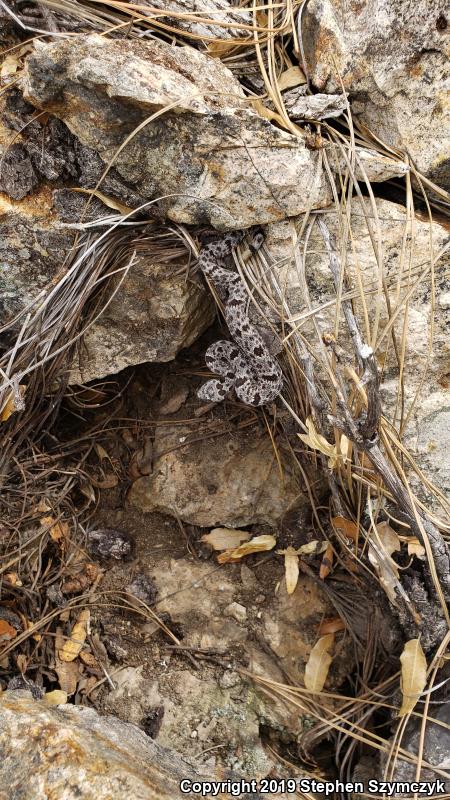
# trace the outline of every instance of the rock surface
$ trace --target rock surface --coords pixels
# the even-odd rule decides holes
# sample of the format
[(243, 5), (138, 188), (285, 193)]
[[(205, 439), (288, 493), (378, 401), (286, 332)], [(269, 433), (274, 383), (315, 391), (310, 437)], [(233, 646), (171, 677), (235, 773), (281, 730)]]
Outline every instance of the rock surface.
[[(54, 800), (89, 800), (94, 797), (98, 800), (108, 800), (112, 797), (125, 797), (129, 800), (166, 800), (185, 797), (179, 786), (181, 780), (211, 780), (211, 773), (202, 775), (187, 761), (172, 751), (165, 750), (133, 725), (124, 723), (113, 717), (101, 717), (92, 709), (72, 705), (50, 706), (46, 702), (33, 700), (29, 692), (9, 691), (0, 695), (0, 800), (43, 800), (50, 797)], [(259, 798), (257, 794), (246, 794), (247, 800)]]
[(155, 432), (153, 471), (151, 475), (140, 478), (133, 483), (128, 496), (128, 502), (144, 511), (158, 511), (177, 516), (186, 522), (204, 527), (219, 525), (234, 527), (265, 523), (273, 526), (293, 504), (308, 505), (309, 500), (304, 488), (299, 486), (294, 469), (288, 459), (284, 460), (282, 476), (270, 439), (265, 431), (255, 437), (255, 431), (224, 429), (222, 436), (200, 437), (191, 424), (183, 426), (159, 425)]
[[(364, 336), (365, 327), (363, 306), (358, 288), (358, 266), (369, 322), (374, 324), (378, 281), (377, 253), (380, 258), (393, 314), (399, 306), (394, 327), (398, 353), (404, 327), (406, 331), (403, 378), (403, 401), (399, 388), (399, 368), (391, 336), (383, 334), (389, 319), (386, 297), (380, 292), (380, 322), (376, 352), (381, 375), (381, 396), (384, 414), (403, 434), (403, 440), (417, 460), (419, 466), (444, 494), (450, 489), (449, 441), (447, 436), (449, 408), (449, 313), (447, 286), (449, 234), (445, 225), (416, 216), (408, 223), (405, 207), (383, 200), (376, 200), (379, 230), (369, 200), (353, 201), (351, 220), (352, 235), (344, 249), (350, 286), (355, 289), (354, 303)], [(315, 225), (309, 238), (306, 259), (306, 273), (313, 309), (319, 309), (315, 316), (322, 331), (331, 333), (334, 329), (336, 297), (323, 240)], [(277, 262), (284, 263), (279, 272), (280, 281), (289, 287), (290, 309), (302, 333), (311, 338), (315, 332), (306, 308), (303, 291), (292, 256), (292, 221), (271, 226), (266, 242)], [(435, 292), (434, 305), (431, 297), (430, 258), (430, 241), (433, 247)], [(344, 321), (342, 319), (338, 343), (351, 353)], [(335, 214), (328, 214), (326, 219), (330, 232), (336, 235), (338, 225)], [(407, 305), (401, 302), (416, 281)], [(434, 321), (432, 351), (430, 341), (432, 316)], [(419, 489), (419, 483), (410, 472), (411, 482)], [(371, 227), (370, 234), (366, 217)]]
[[(173, 359), (180, 349), (188, 346), (211, 324), (214, 314), (214, 305), (209, 293), (198, 283), (186, 280), (185, 273), (188, 255), (183, 245), (172, 244), (170, 261), (164, 256), (164, 238), (160, 246), (157, 237), (149, 242), (144, 235), (133, 233), (129, 239), (125, 261), (129, 261), (135, 249), (135, 262), (123, 281), (119, 291), (109, 304), (105, 312), (86, 333), (82, 347), (71, 372), (70, 383), (79, 383), (116, 373), (125, 367), (144, 362), (165, 362)], [(0, 325), (6, 324), (44, 290), (64, 275), (64, 261), (74, 241), (74, 232), (60, 224), (48, 185), (17, 203), (0, 195)], [(118, 247), (125, 248), (123, 234), (116, 231)], [(5, 347), (11, 342), (3, 335), (0, 343)]]
[[(169, 558), (162, 555), (152, 566), (152, 577), (158, 589), (157, 613), (175, 630), (183, 632), (182, 646), (198, 658), (198, 670), (193, 669), (186, 657), (162, 645), (157, 663), (124, 668), (113, 676), (117, 689), (107, 692), (100, 702), (103, 711), (116, 714), (128, 721), (139, 723), (148, 709), (163, 706), (164, 712), (157, 740), (162, 746), (171, 746), (181, 753), (194, 753), (202, 763), (203, 756), (234, 770), (261, 778), (271, 770), (271, 761), (261, 742), (259, 725), (264, 724), (295, 738), (302, 729), (302, 718), (297, 709), (272, 700), (252, 681), (238, 671), (243, 667), (257, 675), (283, 683), (288, 675), (298, 686), (303, 684), (304, 668), (310, 651), (316, 640), (318, 627), (324, 615), (333, 613), (320, 589), (304, 575), (294, 593), (287, 596), (282, 564), (274, 559), (266, 566), (246, 566), (220, 567), (191, 558)], [(348, 647), (338, 648), (330, 672), (328, 687), (338, 685), (349, 665)], [(162, 641), (157, 626), (151, 621), (142, 626), (141, 638)], [(201, 660), (201, 653), (216, 655), (216, 661), (209, 664)], [(232, 612), (237, 608), (244, 611), (237, 620)]]
[(387, 0), (366, 0), (349, 4), (343, 0), (310, 0), (305, 8), (303, 29), (306, 58), (311, 81), (319, 91), (332, 93), (344, 89), (349, 93), (353, 114), (388, 146), (407, 152), (418, 169), (443, 188), (450, 188), (449, 152), (450, 148), (449, 126), (445, 93), (450, 87), (450, 75), (448, 57), (448, 8), (445, 0), (401, 0), (394, 4)]
[(126, 183), (140, 193), (143, 201), (160, 196), (160, 206), (172, 221), (190, 224), (208, 223), (219, 229), (234, 229), (281, 219), (300, 213), (308, 207), (316, 208), (328, 205), (331, 197), (317, 153), (308, 149), (302, 140), (272, 125), (248, 107), (241, 87), (230, 71), (218, 60), (206, 56), (191, 47), (174, 47), (161, 41), (111, 40), (94, 34), (47, 45), (38, 42), (34, 53), (27, 58), (24, 82), (24, 96), (27, 101), (61, 119), (82, 143), (96, 151), (105, 164), (113, 163), (116, 171)]
[[(196, 0), (145, 0), (144, 6), (149, 5), (152, 9), (157, 8), (166, 11), (163, 21), (181, 30), (206, 40), (213, 38), (226, 39), (243, 38), (249, 34), (239, 26), (251, 25), (253, 19), (247, 10), (235, 7), (227, 0), (202, 0), (201, 6), (198, 10)], [(227, 27), (227, 25), (237, 26), (239, 27)], [(199, 15), (201, 19), (197, 21)]]

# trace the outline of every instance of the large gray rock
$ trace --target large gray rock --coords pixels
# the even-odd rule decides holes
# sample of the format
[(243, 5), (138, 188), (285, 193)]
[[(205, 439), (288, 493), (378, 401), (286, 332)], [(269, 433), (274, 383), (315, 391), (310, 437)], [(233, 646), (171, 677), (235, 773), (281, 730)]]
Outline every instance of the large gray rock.
[[(125, 248), (123, 263), (128, 263), (136, 249), (136, 259), (106, 310), (88, 330), (70, 376), (70, 383), (84, 382), (116, 373), (125, 367), (145, 362), (164, 362), (172, 360), (181, 349), (189, 346), (212, 323), (215, 308), (210, 295), (200, 283), (185, 280), (185, 269), (189, 255), (182, 245), (173, 241), (170, 261), (164, 254), (164, 245), (158, 247), (158, 240), (149, 242), (144, 234), (130, 233), (128, 245), (123, 243), (124, 232), (113, 232), (116, 250)], [(64, 261), (74, 243), (74, 231), (62, 224), (56, 214), (51, 192), (47, 186), (19, 202), (12, 201), (3, 195), (0, 199), (0, 326), (8, 323), (41, 293), (43, 297), (65, 273)], [(9, 347), (21, 325), (20, 320), (8, 334), (1, 337), (0, 346)]]
[(149, 5), (152, 9), (157, 8), (165, 11), (163, 22), (195, 36), (207, 40), (214, 38), (224, 39), (243, 38), (249, 35), (246, 31), (239, 27), (226, 27), (231, 26), (251, 26), (252, 18), (247, 10), (234, 6), (227, 0), (202, 0), (201, 7), (198, 7), (196, 0), (146, 0), (141, 5)]
[[(0, 695), (0, 800), (80, 800), (109, 800), (114, 797), (130, 800), (173, 800), (186, 797), (180, 789), (180, 780), (207, 780), (208, 776), (199, 774), (192, 765), (178, 754), (161, 747), (135, 726), (122, 722), (111, 716), (101, 718), (93, 709), (71, 705), (52, 706), (43, 701), (33, 700), (30, 693), (22, 691), (9, 691)], [(248, 793), (241, 796), (249, 800), (257, 800), (261, 795)], [(228, 798), (232, 796), (226, 792), (222, 796)]]
[(23, 85), (25, 98), (34, 105), (62, 119), (80, 141), (97, 152), (106, 164), (111, 163), (121, 178), (138, 191), (143, 200), (160, 197), (159, 205), (172, 220), (186, 224), (209, 223), (219, 229), (234, 229), (281, 219), (303, 212), (307, 207), (317, 208), (329, 204), (331, 195), (316, 152), (309, 150), (301, 139), (275, 127), (249, 108), (239, 83), (222, 63), (190, 47), (175, 47), (160, 41), (112, 40), (93, 34), (46, 45), (38, 42), (34, 53), (27, 58)]
[(409, 153), (413, 162), (419, 170), (443, 187), (450, 188), (449, 154), (450, 150), (448, 113), (445, 95), (450, 85), (448, 54), (448, 7), (445, 0), (400, 0), (394, 4), (389, 0), (363, 0), (357, 3), (348, 3), (343, 0), (310, 0), (305, 8), (303, 32), (307, 64), (313, 83), (319, 90), (332, 93), (344, 89), (349, 93), (353, 112), (378, 137), (390, 146)]
[[(415, 216), (410, 224), (404, 207), (385, 200), (376, 200), (379, 231), (370, 200), (352, 200), (351, 234), (343, 241), (343, 222), (333, 212), (323, 217), (332, 235), (340, 235), (340, 254), (345, 256), (347, 282), (344, 288), (353, 290), (353, 302), (362, 332), (366, 336), (365, 313), (371, 327), (374, 323), (377, 305), (380, 313), (376, 352), (381, 378), (381, 396), (384, 415), (402, 435), (402, 439), (427, 477), (445, 494), (450, 491), (450, 470), (448, 424), (450, 403), (448, 394), (450, 302), (448, 290), (448, 274), (450, 239), (447, 227), (437, 222), (429, 223), (425, 217)], [(299, 329), (309, 342), (317, 341), (315, 328), (308, 310), (298, 268), (293, 257), (292, 238), (295, 233), (295, 222), (288, 221), (269, 226), (266, 244), (277, 264), (280, 284), (287, 289), (290, 310)], [(315, 225), (309, 238), (306, 256), (306, 278), (319, 331), (333, 334), (335, 325), (336, 295), (323, 239)], [(389, 323), (388, 299), (396, 319), (394, 324), (397, 352), (402, 357), (402, 337), (405, 330), (405, 348), (403, 356), (402, 391), (399, 387), (400, 370), (391, 335), (383, 332)], [(337, 343), (352, 357), (353, 351), (342, 315)], [(431, 497), (404, 462), (413, 486), (425, 500)], [(433, 305), (430, 265), (431, 248), (435, 262), (434, 269), (435, 301)], [(379, 281), (378, 256), (383, 272), (386, 294), (378, 289)], [(432, 348), (430, 339), (432, 317), (434, 322)], [(416, 286), (405, 303), (408, 291), (417, 282)]]

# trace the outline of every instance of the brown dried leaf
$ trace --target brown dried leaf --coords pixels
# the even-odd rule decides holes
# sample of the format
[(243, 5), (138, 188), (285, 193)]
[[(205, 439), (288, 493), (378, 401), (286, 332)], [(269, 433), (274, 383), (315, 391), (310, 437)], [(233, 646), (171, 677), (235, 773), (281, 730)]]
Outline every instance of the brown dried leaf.
[(16, 637), (17, 633), (16, 629), (9, 624), (6, 620), (0, 619), (0, 641), (8, 641)]
[(285, 575), (287, 592), (290, 596), (294, 592), (297, 585), (299, 574), (299, 557), (293, 547), (288, 547), (285, 552), (284, 556), (285, 562)]
[(426, 556), (426, 552), (425, 548), (416, 537), (408, 538), (407, 544), (408, 554), (411, 556), (415, 556), (420, 559), (424, 560)]
[(52, 705), (59, 705), (67, 703), (67, 695), (64, 691), (58, 690), (54, 690), (49, 692), (44, 695), (44, 699), (47, 704)]
[(12, 586), (21, 587), (23, 584), (18, 575), (16, 572), (7, 572), (9, 573), (5, 573), (5, 580), (9, 582)]
[(28, 662), (26, 656), (23, 654), (19, 654), (16, 658), (16, 663), (19, 670), (23, 676), (26, 672), (27, 666), (28, 666)]
[(90, 617), (90, 613), (88, 609), (83, 609), (80, 613), (77, 621), (73, 627), (71, 634), (70, 639), (66, 640), (63, 647), (59, 652), (59, 657), (61, 661), (70, 662), (75, 660), (79, 654), (85, 642), (87, 634), (87, 628)]
[(278, 79), (278, 84), (280, 91), (298, 86), (306, 83), (306, 79), (304, 74), (302, 70), (297, 66), (292, 66), (283, 72)]
[(328, 544), (323, 557), (322, 560), (319, 572), (319, 577), (322, 581), (330, 574), (333, 564), (334, 556), (334, 552), (331, 544)]
[(234, 549), (239, 546), (242, 542), (247, 541), (251, 538), (251, 534), (245, 531), (229, 528), (216, 528), (201, 537), (201, 541), (211, 546), (215, 550), (223, 550)]
[(334, 528), (340, 532), (349, 539), (350, 539), (356, 542), (358, 539), (358, 526), (352, 521), (340, 516), (338, 516), (331, 519)]
[(275, 537), (271, 535), (261, 535), (254, 538), (232, 551), (228, 550), (218, 556), (218, 563), (223, 564), (237, 561), (246, 556), (258, 552), (262, 552), (269, 551), (275, 547), (276, 543)]
[(334, 617), (336, 618), (324, 619), (320, 624), (318, 632), (321, 637), (327, 634), (333, 634), (340, 631), (345, 629), (345, 625), (343, 621), (340, 617)]
[(80, 660), (87, 666), (98, 671), (101, 671), (101, 667), (97, 660), (93, 654), (87, 651), (82, 651), (80, 654)]
[(328, 653), (334, 642), (334, 634), (330, 633), (321, 637), (315, 644), (310, 653), (305, 669), (304, 682), (306, 688), (315, 693), (321, 693), (327, 678), (329, 669), (332, 662), (332, 656)]
[(404, 716), (412, 711), (425, 687), (427, 679), (427, 663), (419, 639), (410, 639), (405, 645), (402, 653), (400, 657), (401, 665), (401, 687), (403, 699), (401, 708), (399, 714), (400, 717)]

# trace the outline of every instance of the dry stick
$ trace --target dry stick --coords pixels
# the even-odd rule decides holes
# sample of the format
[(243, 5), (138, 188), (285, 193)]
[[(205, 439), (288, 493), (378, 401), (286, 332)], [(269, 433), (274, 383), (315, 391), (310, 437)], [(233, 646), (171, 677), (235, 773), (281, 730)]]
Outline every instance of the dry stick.
[[(348, 438), (352, 440), (355, 446), (367, 455), (416, 535), (422, 542), (434, 561), (437, 581), (431, 568), (434, 587), (439, 598), (448, 623), (450, 624), (445, 598), (450, 598), (450, 563), (449, 554), (444, 539), (427, 515), (418, 511), (411, 493), (394, 472), (380, 449), (378, 432), (381, 412), (377, 366), (372, 348), (368, 347), (362, 340), (350, 301), (342, 301), (342, 307), (358, 358), (363, 368), (362, 382), (365, 386), (367, 394), (367, 409), (365, 416), (356, 421), (352, 417), (336, 384), (337, 402), (341, 418), (329, 417), (331, 423), (343, 431)], [(328, 229), (323, 220), (318, 219), (318, 223), (329, 257), (331, 270), (335, 284), (338, 285), (340, 266), (335, 247)]]

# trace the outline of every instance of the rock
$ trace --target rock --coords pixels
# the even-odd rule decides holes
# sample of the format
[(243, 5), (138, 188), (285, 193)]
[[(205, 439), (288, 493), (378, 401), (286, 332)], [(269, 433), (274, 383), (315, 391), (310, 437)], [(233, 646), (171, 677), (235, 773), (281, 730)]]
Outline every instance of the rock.
[(450, 188), (449, 151), (449, 128), (446, 116), (445, 92), (449, 85), (447, 3), (443, 0), (431, 3), (427, 0), (401, 0), (394, 4), (387, 0), (362, 0), (355, 5), (339, 0), (309, 0), (303, 16), (303, 38), (309, 75), (315, 87), (322, 92), (335, 93), (344, 90), (349, 94), (353, 113), (376, 136), (391, 147), (408, 152), (417, 169), (443, 188)]
[[(152, 800), (156, 797), (166, 800), (179, 799), (186, 796), (180, 789), (180, 780), (211, 780), (213, 775), (202, 774), (177, 753), (164, 749), (134, 725), (125, 723), (111, 716), (101, 717), (93, 709), (71, 705), (50, 706), (44, 701), (35, 701), (27, 691), (8, 691), (0, 695), (0, 786), (8, 787), (7, 800), (42, 800), (51, 796), (53, 800), (88, 800), (95, 796), (96, 800), (108, 800), (112, 797), (125, 797), (129, 800)], [(260, 797), (255, 794), (246, 796), (248, 800)], [(0, 788), (0, 796), (7, 797)], [(223, 797), (232, 797), (226, 792)]]
[[(384, 156), (374, 150), (360, 147), (355, 147), (355, 161), (354, 174), (358, 181), (362, 181), (381, 182), (396, 177), (402, 177), (409, 171), (409, 167), (405, 162)], [(351, 160), (351, 153), (347, 151), (346, 160), (337, 148), (333, 148), (330, 157), (330, 167), (339, 174), (347, 173), (351, 174), (348, 164)]]
[[(445, 294), (447, 287), (448, 253), (440, 253), (448, 245), (449, 236), (446, 226), (436, 221), (431, 224), (424, 217), (415, 216), (411, 230), (404, 207), (385, 200), (376, 200), (379, 234), (369, 199), (360, 201), (353, 198), (351, 219), (352, 237), (345, 246), (349, 286), (355, 289), (354, 307), (361, 323), (361, 331), (365, 331), (364, 314), (357, 279), (357, 264), (360, 269), (362, 285), (369, 320), (373, 323), (376, 306), (378, 271), (371, 233), (379, 250), (393, 315), (397, 305), (397, 289), (403, 299), (409, 288), (423, 275), (410, 297), (405, 321), (405, 303), (399, 310), (394, 327), (398, 343), (401, 343), (404, 322), (406, 326), (406, 345), (403, 374), (404, 408), (402, 419), (408, 421), (402, 439), (426, 476), (446, 495), (450, 487), (450, 472), (448, 431), (449, 311), (446, 307)], [(279, 270), (279, 280), (287, 287), (290, 309), (302, 333), (310, 338), (315, 336), (292, 255), (293, 222), (284, 222), (270, 227), (266, 243), (276, 261), (285, 264)], [(313, 308), (318, 308), (316, 319), (323, 332), (334, 332), (335, 316), (335, 293), (322, 236), (315, 225), (308, 242), (306, 273)], [(386, 298), (380, 293), (380, 324), (376, 354), (382, 375), (381, 394), (384, 415), (398, 429), (400, 425), (400, 408), (398, 404), (399, 368), (390, 336), (381, 336), (388, 321)], [(435, 295), (433, 348), (430, 352), (431, 286), (429, 270), (431, 244), (435, 259), (440, 254), (434, 268)], [(415, 491), (420, 492), (421, 498), (431, 503), (432, 498), (405, 462), (404, 466)], [(352, 354), (344, 321), (341, 320), (338, 343)], [(330, 213), (325, 216), (330, 232), (336, 236), (338, 226), (336, 216)], [(366, 216), (372, 226), (369, 234)]]
[[(60, 229), (53, 208), (51, 194), (47, 187), (21, 203), (10, 201), (4, 194), (0, 198), (0, 325), (4, 325), (11, 320), (45, 288), (60, 272), (63, 259), (61, 255), (69, 251), (74, 239), (73, 232)], [(7, 343), (0, 340), (1, 345)]]
[(146, 41), (110, 39), (93, 34), (49, 44), (37, 43), (34, 53), (27, 58), (24, 79), (24, 96), (27, 101), (61, 119), (82, 144), (96, 151), (105, 164), (113, 163), (117, 174), (145, 200), (160, 196), (159, 206), (173, 221), (187, 224), (208, 223), (221, 230), (234, 229), (280, 219), (300, 213), (307, 208), (323, 207), (331, 202), (331, 195), (319, 162), (319, 154), (308, 149), (302, 140), (272, 125), (249, 107), (239, 83), (222, 63), (190, 47), (176, 47), (157, 40)]
[[(197, 651), (210, 652), (219, 663), (212, 662), (207, 669), (194, 670), (185, 653), (172, 650), (160, 633), (160, 657), (151, 663), (115, 672), (113, 679), (117, 688), (101, 698), (101, 710), (139, 724), (148, 709), (164, 705), (164, 714), (158, 736), (158, 743), (200, 758), (203, 751), (220, 742), (220, 752), (210, 751), (225, 769), (232, 768), (261, 778), (273, 768), (273, 763), (264, 751), (260, 738), (260, 725), (264, 722), (295, 737), (301, 730), (302, 721), (298, 708), (275, 702), (238, 671), (242, 666), (257, 674), (278, 682), (285, 682), (284, 668), (301, 685), (307, 656), (317, 636), (317, 628), (324, 614), (332, 613), (319, 588), (305, 575), (299, 583), (294, 596), (288, 597), (283, 588), (275, 595), (275, 587), (282, 574), (282, 563), (273, 560), (263, 574), (267, 591), (262, 620), (252, 611), (254, 588), (242, 588), (239, 565), (215, 568), (213, 564), (186, 557), (174, 558), (167, 556), (152, 565), (152, 575), (158, 590), (157, 612), (160, 617), (166, 615), (183, 630), (182, 646), (195, 656)], [(343, 659), (334, 661), (330, 671), (335, 684), (342, 675), (344, 664), (349, 666), (349, 656), (347, 651)], [(247, 609), (247, 615), (239, 622), (226, 615), (226, 609), (236, 607)], [(195, 750), (191, 736), (196, 731)]]
[(172, 360), (181, 349), (190, 346), (213, 321), (215, 309), (211, 296), (200, 283), (185, 279), (185, 265), (188, 258), (186, 250), (172, 241), (170, 258), (164, 253), (164, 244), (160, 244), (156, 238), (147, 239), (144, 233), (142, 240), (134, 233), (127, 258), (131, 257), (133, 247), (137, 245), (138, 249), (136, 257), (119, 290), (102, 315), (84, 336), (82, 349), (78, 360), (71, 373), (71, 383), (84, 382), (116, 373), (128, 366), (146, 362), (164, 362)]
[[(431, 706), (426, 724), (422, 759), (426, 762), (439, 770), (438, 772), (422, 766), (419, 780), (432, 782), (443, 778), (443, 772), (448, 774), (450, 766), (450, 716), (448, 703), (444, 703)], [(416, 780), (416, 766), (414, 758), (420, 748), (422, 720), (413, 717), (408, 722), (402, 738), (402, 749), (413, 754), (413, 761), (409, 763), (401, 758), (400, 753), (395, 762), (395, 766), (390, 777), (391, 781), (408, 782)], [(386, 756), (382, 753), (380, 759), (381, 763), (378, 774), (386, 767)], [(444, 792), (450, 793), (450, 778), (444, 779)], [(405, 793), (395, 792), (392, 797), (403, 797)], [(419, 797), (425, 797), (425, 793), (419, 792)], [(436, 722), (430, 720), (435, 718)]]
[[(70, 383), (81, 383), (115, 373), (128, 366), (149, 361), (165, 362), (173, 359), (179, 350), (190, 345), (212, 322), (215, 310), (211, 297), (201, 284), (186, 280), (183, 268), (188, 258), (185, 248), (172, 241), (170, 262), (157, 240), (148, 242), (144, 234), (134, 232), (129, 243), (130, 251), (126, 256), (127, 264), (134, 248), (138, 249), (135, 261), (104, 313), (89, 329), (83, 338), (83, 345), (71, 369)], [(0, 325), (5, 325), (34, 300), (41, 291), (49, 290), (64, 273), (62, 265), (73, 244), (75, 232), (59, 222), (50, 188), (46, 185), (18, 203), (0, 195)], [(9, 347), (20, 327), (20, 321), (12, 330), (0, 335), (0, 347)], [(123, 232), (117, 232), (116, 249), (124, 246)]]
[(247, 612), (246, 607), (238, 603), (233, 602), (224, 609), (224, 615), (234, 619), (238, 622), (244, 622), (247, 618)]
[(335, 95), (325, 94), (305, 95), (305, 87), (302, 86), (297, 88), (289, 90), (283, 93), (283, 101), (291, 119), (323, 120), (340, 116), (346, 109), (347, 105), (347, 100), (345, 95), (339, 94)]
[[(226, 25), (252, 25), (252, 16), (242, 8), (233, 7), (228, 0), (202, 0), (201, 9), (201, 15), (202, 21), (196, 19), (199, 9), (195, 0), (152, 0), (141, 5), (149, 4), (152, 8), (158, 8), (164, 10), (164, 19), (165, 23), (206, 40), (213, 38), (226, 39), (240, 38), (249, 34), (240, 27), (226, 27)], [(216, 46), (220, 49), (220, 43)]]
[(203, 527), (223, 526), (242, 527), (251, 524), (265, 523), (274, 526), (291, 504), (309, 505), (308, 495), (299, 487), (295, 471), (287, 455), (283, 462), (283, 476), (281, 477), (271, 442), (264, 432), (259, 435), (242, 429), (224, 430), (223, 435), (204, 440), (198, 441), (198, 425), (187, 424), (183, 425), (159, 425), (155, 429), (153, 474), (135, 480), (128, 494), (128, 502), (144, 511), (159, 511), (179, 517), (183, 521)]
[(102, 528), (88, 531), (87, 536), (88, 549), (93, 556), (100, 559), (113, 559), (117, 561), (132, 559), (134, 548), (134, 542), (132, 537), (126, 532), (113, 529)]

